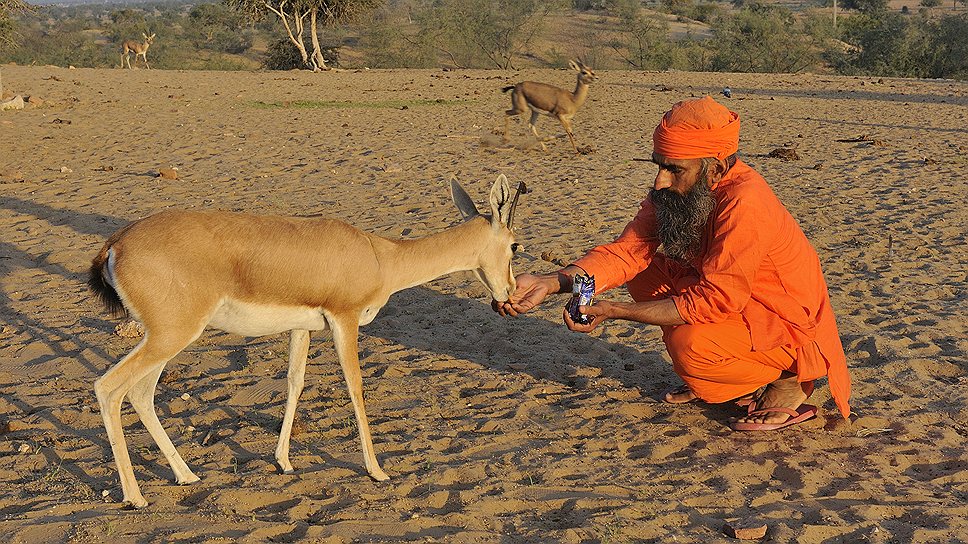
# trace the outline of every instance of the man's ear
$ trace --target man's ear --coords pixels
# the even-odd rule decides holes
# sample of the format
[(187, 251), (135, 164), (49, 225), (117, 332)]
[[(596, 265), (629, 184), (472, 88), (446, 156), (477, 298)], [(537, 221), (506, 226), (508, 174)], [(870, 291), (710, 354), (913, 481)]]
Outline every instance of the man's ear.
[(716, 159), (709, 167), (708, 174), (710, 185), (713, 186), (720, 181), (729, 169), (729, 165), (725, 159)]

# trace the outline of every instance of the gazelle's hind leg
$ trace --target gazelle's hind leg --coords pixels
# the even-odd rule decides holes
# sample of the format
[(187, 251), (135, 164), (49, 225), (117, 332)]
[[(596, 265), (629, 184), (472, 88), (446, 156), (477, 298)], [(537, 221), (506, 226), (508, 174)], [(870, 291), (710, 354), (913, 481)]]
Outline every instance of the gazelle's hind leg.
[(142, 422), (166, 458), (175, 475), (177, 483), (184, 485), (199, 481), (199, 479), (190, 469), (177, 451), (157, 417), (154, 404), (154, 395), (158, 380), (166, 364), (162, 363), (134, 385), (130, 390), (127, 397), (138, 414)]
[(382, 470), (375, 456), (365, 410), (362, 388), (362, 378), (359, 364), (358, 343), (359, 323), (351, 319), (338, 320), (327, 314), (327, 320), (332, 329), (334, 343), (351, 399), (356, 418), (364, 456), (365, 466), (370, 476), (374, 479), (380, 481), (388, 480), (389, 476)]
[[(145, 404), (151, 396), (147, 391), (149, 383), (152, 388), (165, 364), (201, 334), (201, 329), (179, 335), (156, 333), (148, 328), (144, 339), (126, 356), (95, 382), (94, 387), (121, 482), (124, 502), (138, 508), (148, 505), (141, 492), (133, 471), (123, 432), (121, 420), (121, 404), (126, 395), (133, 390), (135, 394), (139, 416), (147, 418), (146, 426), (154, 439), (158, 442), (157, 432), (166, 437), (158, 444), (164, 452), (169, 446), (174, 449), (156, 418), (145, 410)], [(176, 468), (178, 462), (172, 462), (173, 469), (177, 472), (182, 467)]]
[(536, 123), (540, 116), (540, 112), (536, 110), (532, 109), (532, 113), (529, 122), (529, 126), (533, 134), (538, 141), (541, 145), (543, 150), (547, 152), (547, 148), (544, 142), (538, 134), (536, 128)]
[(519, 115), (527, 110), (527, 102), (522, 93), (519, 93), (517, 89), (513, 89), (511, 95), (511, 101), (512, 105), (511, 109), (505, 111), (506, 116), (505, 119), (504, 135), (503, 139), (504, 143), (508, 143), (510, 141), (509, 132), (509, 119), (510, 117)]
[(526, 97), (516, 88), (511, 91), (511, 99), (512, 107), (504, 113), (509, 116), (515, 116), (525, 112), (528, 108)]
[(309, 346), (310, 334), (308, 330), (292, 330), (290, 341), (288, 379), (288, 394), (284, 417), (276, 450), (275, 457), (281, 469), (286, 473), (293, 473), (293, 468), (289, 459), (290, 437), (296, 409), (297, 402), (304, 386), (304, 380)]

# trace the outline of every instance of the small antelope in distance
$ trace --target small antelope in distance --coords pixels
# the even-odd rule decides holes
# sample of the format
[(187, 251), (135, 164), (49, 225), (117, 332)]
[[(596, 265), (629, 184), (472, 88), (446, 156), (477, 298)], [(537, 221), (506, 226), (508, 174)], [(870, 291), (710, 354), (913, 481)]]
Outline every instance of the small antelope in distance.
[(211, 327), (250, 337), (291, 331), (289, 349), (288, 396), (275, 457), (283, 472), (293, 472), (289, 457), (290, 436), (297, 402), (303, 387), (311, 331), (330, 330), (355, 414), (367, 473), (378, 482), (389, 479), (375, 456), (365, 411), (358, 348), (359, 327), (371, 322), (393, 293), (456, 271), (472, 270), (496, 301), (507, 301), (516, 286), (510, 263), (517, 246), (510, 226), (523, 183), (513, 193), (502, 173), (490, 189), (491, 216), (481, 215), (467, 193), (452, 178), (451, 197), (464, 219), (461, 224), (417, 240), (392, 240), (366, 233), (338, 220), (319, 218), (297, 218), (214, 211), (163, 211), (122, 228), (111, 236), (91, 264), (89, 285), (94, 294), (114, 313), (129, 313), (144, 325), (145, 335), (139, 344), (95, 382), (94, 387), (121, 482), (124, 502), (138, 508), (148, 506), (134, 475), (122, 428), (121, 405), (126, 396), (170, 465), (179, 485), (199, 481), (182, 459), (158, 419), (154, 406), (154, 391), (165, 364)]
[(539, 137), (535, 126), (540, 114), (555, 116), (564, 128), (577, 155), (579, 151), (571, 128), (571, 120), (587, 99), (590, 84), (598, 78), (592, 70), (579, 61), (569, 61), (569, 66), (578, 72), (577, 83), (574, 92), (569, 92), (558, 87), (538, 82), (526, 81), (502, 88), (503, 92), (512, 91), (511, 97), (512, 109), (506, 110), (504, 138), (508, 141), (508, 121), (510, 116), (517, 116), (530, 108), (532, 113), (528, 125), (532, 132), (542, 145), (543, 150), (547, 150), (543, 140)]
[(122, 45), (121, 68), (124, 68), (126, 61), (128, 69), (131, 69), (130, 58), (130, 52), (134, 51), (136, 63), (139, 55), (144, 59), (146, 68), (150, 69), (146, 56), (147, 51), (156, 35), (155, 32), (149, 36), (143, 32), (144, 44), (133, 40), (125, 40)]

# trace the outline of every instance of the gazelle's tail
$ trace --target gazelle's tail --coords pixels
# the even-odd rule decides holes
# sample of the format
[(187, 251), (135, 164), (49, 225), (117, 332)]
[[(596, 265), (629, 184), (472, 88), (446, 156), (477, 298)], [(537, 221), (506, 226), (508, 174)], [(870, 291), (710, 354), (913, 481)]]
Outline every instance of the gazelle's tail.
[(117, 317), (123, 317), (129, 314), (116, 290), (107, 280), (105, 276), (110, 249), (116, 241), (132, 225), (128, 225), (117, 232), (108, 239), (98, 254), (93, 260), (89, 271), (88, 286), (92, 293), (104, 306), (111, 315)]

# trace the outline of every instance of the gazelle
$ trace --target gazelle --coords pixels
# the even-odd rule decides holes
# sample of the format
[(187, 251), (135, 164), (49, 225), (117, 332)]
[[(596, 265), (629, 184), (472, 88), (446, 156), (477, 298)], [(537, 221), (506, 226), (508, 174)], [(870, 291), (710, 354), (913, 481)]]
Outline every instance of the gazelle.
[(210, 327), (251, 337), (290, 331), (287, 404), (275, 456), (282, 470), (290, 473), (289, 441), (298, 398), (302, 392), (311, 331), (330, 329), (355, 413), (366, 470), (378, 482), (389, 478), (376, 459), (365, 413), (357, 345), (359, 327), (371, 322), (393, 293), (456, 271), (472, 270), (496, 301), (506, 301), (516, 287), (510, 261), (516, 246), (511, 226), (521, 186), (513, 193), (505, 176), (500, 174), (490, 190), (491, 216), (482, 215), (455, 179), (451, 181), (451, 195), (465, 222), (419, 240), (391, 240), (361, 231), (345, 223), (332, 219), (265, 216), (215, 211), (163, 211), (115, 231), (92, 262), (89, 285), (94, 293), (113, 313), (129, 313), (144, 325), (144, 340), (93, 384), (122, 485), (123, 501), (135, 507), (147, 506), (133, 471), (122, 428), (121, 403), (126, 396), (169, 463), (179, 485), (199, 481), (180, 456), (159, 421), (154, 408), (154, 390), (165, 364)]
[(503, 92), (512, 91), (511, 97), (512, 109), (506, 110), (504, 138), (508, 140), (508, 120), (510, 116), (517, 116), (530, 108), (532, 113), (528, 125), (532, 132), (542, 145), (543, 150), (548, 150), (538, 135), (535, 125), (541, 113), (555, 116), (564, 128), (572, 144), (576, 154), (579, 152), (571, 127), (571, 120), (587, 99), (590, 84), (598, 78), (592, 70), (579, 61), (569, 61), (569, 66), (578, 72), (577, 83), (574, 92), (569, 92), (558, 87), (539, 82), (527, 81), (502, 88)]
[(139, 55), (144, 59), (146, 68), (150, 69), (146, 56), (146, 54), (156, 35), (155, 32), (149, 36), (143, 32), (144, 43), (140, 43), (134, 40), (127, 40), (123, 42), (122, 46), (121, 67), (123, 68), (126, 62), (129, 69), (131, 68), (130, 59), (130, 52), (134, 51), (136, 63)]

